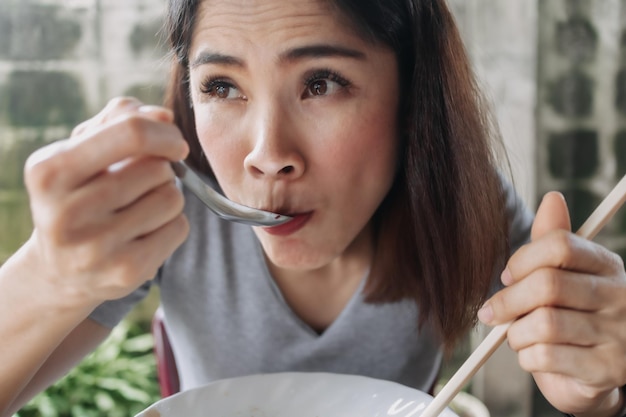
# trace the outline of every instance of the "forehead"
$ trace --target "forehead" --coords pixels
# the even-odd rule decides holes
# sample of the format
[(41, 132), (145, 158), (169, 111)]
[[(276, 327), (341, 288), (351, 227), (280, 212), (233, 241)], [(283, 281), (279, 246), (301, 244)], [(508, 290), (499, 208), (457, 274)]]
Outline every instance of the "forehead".
[(278, 44), (286, 47), (304, 42), (310, 42), (312, 37), (321, 42), (347, 41), (366, 43), (358, 35), (350, 21), (328, 0), (204, 0), (200, 3), (195, 21), (190, 53), (191, 58), (203, 47), (218, 42), (234, 48), (253, 46), (266, 48)]

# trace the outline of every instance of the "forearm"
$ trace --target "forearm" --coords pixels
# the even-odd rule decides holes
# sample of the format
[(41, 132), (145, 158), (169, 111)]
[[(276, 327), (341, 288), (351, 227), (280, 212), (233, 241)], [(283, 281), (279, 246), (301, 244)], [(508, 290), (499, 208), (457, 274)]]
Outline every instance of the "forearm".
[(55, 289), (46, 286), (46, 280), (42, 279), (45, 269), (37, 260), (32, 247), (27, 243), (0, 268), (0, 341), (0, 397), (0, 415), (5, 415), (10, 405), (23, 390), (52, 353), (67, 336), (90, 312), (93, 307), (86, 305), (71, 305), (60, 295), (55, 293)]

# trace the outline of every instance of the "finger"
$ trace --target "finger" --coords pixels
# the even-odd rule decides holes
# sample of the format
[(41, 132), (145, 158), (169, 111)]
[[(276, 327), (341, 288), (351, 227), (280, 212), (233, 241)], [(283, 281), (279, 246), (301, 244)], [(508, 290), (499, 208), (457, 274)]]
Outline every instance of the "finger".
[(159, 121), (173, 124), (174, 118), (172, 111), (164, 107), (152, 105), (145, 105), (139, 100), (133, 97), (118, 97), (109, 101), (105, 106), (98, 114), (77, 126), (72, 132), (71, 137), (78, 136), (88, 130), (112, 120), (121, 115), (133, 112), (137, 112), (142, 113)]
[(507, 333), (508, 343), (513, 350), (518, 351), (536, 344), (566, 344), (584, 347), (591, 347), (605, 340), (604, 326), (594, 315), (586, 312), (564, 309), (541, 307), (512, 323)]
[(172, 111), (164, 107), (152, 105), (145, 105), (139, 100), (133, 97), (118, 97), (109, 101), (102, 111), (82, 125), (80, 131), (81, 133), (90, 128), (93, 128), (111, 121), (122, 115), (130, 113), (140, 113), (154, 120), (173, 124), (174, 118)]
[(184, 159), (188, 152), (188, 147), (179, 130), (172, 124), (159, 122), (134, 114), (122, 116), (111, 123), (90, 134), (82, 140), (71, 143), (67, 142), (61, 151), (48, 158), (40, 158), (29, 165), (30, 176), (35, 188), (63, 193), (77, 188), (88, 182), (110, 166), (126, 159), (148, 156), (161, 157), (172, 161)]
[(115, 226), (108, 229), (114, 234), (125, 240), (133, 240), (149, 234), (160, 228), (171, 221), (182, 212), (184, 204), (184, 200), (181, 192), (172, 181), (161, 186), (153, 190), (128, 207), (119, 212), (115, 216)]
[(556, 230), (562, 230), (571, 231), (570, 219), (568, 209), (563, 195), (557, 192), (549, 192), (544, 197), (538, 209), (531, 231), (531, 239), (534, 240), (539, 238), (549, 232)]
[[(571, 230), (569, 214), (565, 200), (562, 194), (558, 192), (550, 192), (545, 194), (538, 208), (531, 230), (531, 240), (535, 241), (551, 232), (562, 230), (569, 231)], [(506, 267), (501, 276), (501, 281), (506, 285), (510, 285), (531, 272), (536, 268), (543, 265), (544, 257), (553, 262), (552, 255), (543, 256), (542, 258), (529, 257), (529, 255), (523, 257), (518, 254), (526, 245), (516, 252), (510, 259)], [(515, 268), (511, 266), (515, 266), (520, 265), (526, 268)], [(535, 262), (526, 262), (527, 258)], [(534, 249), (536, 246), (529, 246)], [(540, 249), (535, 250), (537, 253)], [(549, 245), (548, 249), (552, 249)]]
[(122, 263), (125, 265), (133, 265), (136, 270), (126, 271), (126, 274), (139, 277), (145, 280), (153, 278), (155, 276), (158, 269), (174, 252), (185, 240), (189, 232), (189, 224), (185, 216), (181, 214), (160, 228), (131, 242), (125, 246), (122, 255), (126, 257), (129, 261)]
[(565, 231), (556, 230), (548, 232), (534, 241), (522, 247), (511, 256), (502, 275), (502, 280), (506, 285), (510, 285), (523, 279), (537, 269), (549, 267), (606, 276), (618, 276), (623, 270), (623, 263), (620, 257), (603, 246)]
[(129, 113), (118, 117), (81, 141), (75, 142), (73, 147), (68, 152), (66, 162), (75, 167), (76, 176), (84, 180), (73, 182), (78, 185), (88, 178), (114, 164), (129, 158), (148, 156), (161, 157), (173, 161), (183, 159), (188, 151), (188, 147), (177, 127), (170, 123), (160, 122), (138, 113)]
[[(545, 194), (539, 207), (531, 229), (531, 240), (535, 242), (549, 234), (558, 231), (571, 231), (569, 214), (565, 200), (562, 194), (558, 192), (550, 192)], [(547, 254), (541, 249), (534, 246), (525, 245), (517, 251), (510, 259), (501, 275), (501, 280), (504, 285), (510, 285), (522, 278), (538, 267), (542, 267), (545, 260), (554, 261), (553, 253)], [(525, 256), (521, 256), (520, 253), (529, 252), (528, 247), (535, 249), (534, 252), (544, 255), (540, 258)], [(553, 252), (555, 252), (551, 246), (544, 244)]]
[(614, 387), (619, 385), (623, 378), (620, 374), (620, 367), (615, 364), (623, 361), (624, 352), (616, 346), (607, 344), (590, 347), (583, 347), (564, 344), (535, 344), (518, 352), (518, 360), (522, 369), (532, 373), (558, 374), (573, 378), (584, 384), (591, 386), (599, 386)]
[(75, 127), (72, 132), (70, 137), (73, 138), (81, 135), (87, 131), (99, 126), (112, 119), (124, 113), (137, 110), (144, 104), (141, 101), (133, 97), (117, 97), (108, 101), (101, 111), (94, 116)]
[[(28, 168), (34, 183), (43, 185), (39, 188), (47, 189), (52, 185), (71, 187), (84, 182), (105, 168), (126, 158), (141, 154), (150, 154), (174, 160), (184, 159), (188, 151), (188, 147), (177, 128), (172, 124), (174, 119), (173, 114), (169, 109), (157, 106), (147, 106), (133, 97), (120, 97), (110, 101), (101, 112), (75, 129), (70, 140), (64, 141), (62, 147), (57, 145), (54, 152), (41, 152), (31, 159)], [(152, 136), (155, 130), (164, 130), (161, 135)], [(72, 169), (77, 161), (83, 163), (78, 165), (78, 172)]]
[(82, 272), (103, 269), (102, 265), (112, 261), (112, 255), (117, 249), (158, 230), (181, 215), (184, 204), (183, 195), (172, 181), (151, 191), (129, 207), (117, 213), (112, 213), (108, 217), (98, 216), (95, 221), (87, 224), (81, 224), (71, 223), (57, 231), (48, 229), (46, 235), (51, 244), (58, 248), (65, 248), (77, 254), (67, 266), (72, 270)]
[[(159, 268), (185, 240), (189, 230), (189, 225), (185, 216), (181, 214), (165, 225), (149, 234), (122, 245), (117, 245), (104, 262), (99, 258), (101, 266), (98, 271), (102, 272), (94, 275), (93, 271), (84, 278), (89, 279), (95, 279), (95, 286), (92, 291), (94, 298), (102, 300), (111, 300), (123, 297), (146, 281), (155, 277)], [(90, 263), (88, 267), (93, 267)]]
[(620, 290), (620, 284), (614, 280), (603, 279), (593, 275), (584, 274), (551, 268), (545, 268), (535, 271), (524, 279), (512, 286), (504, 288), (489, 299), (479, 313), (479, 318), (486, 324), (494, 325), (507, 322), (528, 314), (537, 308), (546, 307), (557, 307), (573, 309), (584, 311), (597, 311), (608, 305), (615, 304), (612, 300), (615, 292)]
[[(142, 105), (140, 101), (132, 97), (119, 97), (109, 101), (99, 113), (75, 127), (72, 132), (69, 140), (60, 140), (39, 149), (29, 156), (25, 165), (25, 179), (31, 188), (42, 189), (49, 189), (63, 173), (70, 175), (72, 174), (63, 170), (63, 167), (68, 168), (65, 164), (63, 155), (72, 145), (76, 139), (72, 139), (98, 126), (102, 125), (105, 121), (130, 111), (139, 109)], [(50, 175), (52, 173), (61, 171), (58, 175)]]
[[(70, 195), (68, 206), (75, 207), (70, 210), (72, 216), (81, 217), (92, 217), (96, 215), (105, 215), (128, 206), (153, 189), (174, 180), (175, 175), (169, 163), (165, 159), (151, 157), (132, 160), (115, 170), (107, 170), (90, 182), (89, 186), (83, 187)], [(81, 212), (89, 212), (82, 215)]]

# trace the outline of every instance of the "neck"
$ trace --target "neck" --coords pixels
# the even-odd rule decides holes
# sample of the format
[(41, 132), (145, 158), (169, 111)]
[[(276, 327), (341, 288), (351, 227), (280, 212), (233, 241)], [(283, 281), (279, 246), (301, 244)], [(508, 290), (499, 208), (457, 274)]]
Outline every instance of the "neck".
[(319, 333), (323, 332), (339, 316), (359, 287), (369, 270), (374, 252), (370, 230), (361, 233), (341, 255), (327, 264), (319, 268), (304, 270), (292, 270), (275, 266), (268, 261), (269, 269), (286, 302), (301, 319)]

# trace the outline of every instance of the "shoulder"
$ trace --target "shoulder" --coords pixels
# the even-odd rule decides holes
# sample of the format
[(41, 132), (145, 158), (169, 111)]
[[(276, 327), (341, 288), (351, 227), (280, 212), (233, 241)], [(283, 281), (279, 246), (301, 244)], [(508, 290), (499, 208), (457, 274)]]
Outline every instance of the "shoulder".
[(530, 240), (530, 233), (534, 217), (533, 213), (520, 195), (516, 191), (513, 183), (502, 175), (500, 174), (505, 198), (505, 207), (509, 221), (509, 230), (510, 252), (512, 253), (518, 248)]

